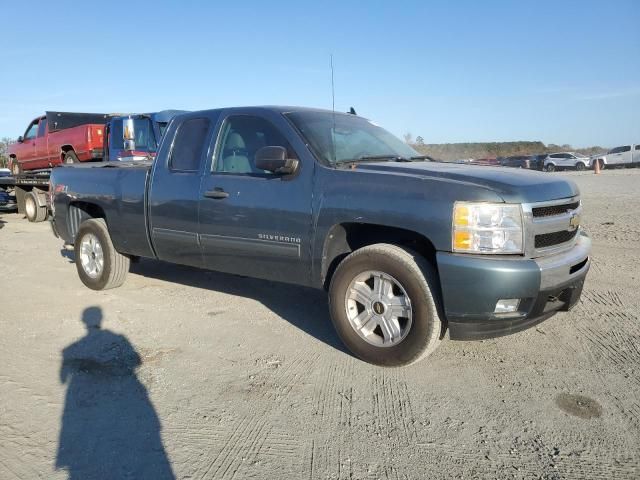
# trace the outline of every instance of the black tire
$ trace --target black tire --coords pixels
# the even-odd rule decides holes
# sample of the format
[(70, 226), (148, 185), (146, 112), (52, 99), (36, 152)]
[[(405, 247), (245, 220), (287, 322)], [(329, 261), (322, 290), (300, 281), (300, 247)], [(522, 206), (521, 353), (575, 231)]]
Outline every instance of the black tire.
[(12, 173), (14, 176), (19, 175), (23, 173), (22, 167), (16, 158), (13, 158), (12, 163)]
[[(116, 251), (113, 245), (104, 219), (92, 219), (86, 221), (81, 224), (76, 236), (74, 248), (75, 260), (76, 265), (79, 276), (84, 285), (94, 290), (104, 290), (118, 287), (123, 284), (129, 271), (130, 261), (129, 257), (123, 255)], [(103, 266), (101, 271), (94, 277), (90, 276), (85, 270), (82, 264), (82, 256), (81, 247), (83, 238), (91, 234), (94, 236), (100, 244), (103, 256)]]
[(554, 164), (548, 164), (545, 168), (546, 172), (552, 173), (553, 172), (557, 169), (556, 168)]
[(36, 193), (30, 191), (25, 194), (24, 200), (25, 204), (25, 215), (29, 222), (35, 223), (44, 221), (47, 217), (48, 211), (46, 206), (43, 207), (39, 206)]
[(77, 156), (74, 151), (67, 151), (64, 157), (64, 163), (70, 165), (76, 164), (79, 163)]
[[(374, 244), (355, 251), (345, 258), (338, 266), (331, 280), (329, 291), (329, 304), (332, 321), (341, 340), (354, 355), (367, 362), (383, 366), (402, 366), (417, 362), (434, 351), (440, 343), (444, 328), (438, 308), (439, 300), (439, 286), (434, 269), (424, 258), (415, 252), (406, 248), (389, 244)], [(405, 337), (393, 346), (376, 346), (363, 339), (351, 325), (347, 314), (345, 300), (351, 282), (359, 275), (370, 270), (378, 271), (391, 276), (403, 286), (411, 303), (413, 320)]]
[(586, 170), (586, 165), (584, 163), (580, 162), (579, 161), (576, 165), (576, 170), (578, 171), (582, 171)]
[(602, 159), (598, 159), (599, 167), (601, 171), (605, 169), (605, 164), (603, 160)]

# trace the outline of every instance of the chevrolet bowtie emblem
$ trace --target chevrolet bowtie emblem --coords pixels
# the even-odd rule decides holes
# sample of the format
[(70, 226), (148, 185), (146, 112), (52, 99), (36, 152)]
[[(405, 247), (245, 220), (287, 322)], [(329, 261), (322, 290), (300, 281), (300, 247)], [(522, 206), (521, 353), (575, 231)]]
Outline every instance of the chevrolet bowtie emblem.
[(580, 215), (574, 213), (571, 217), (569, 222), (570, 230), (572, 231), (578, 228), (580, 224)]

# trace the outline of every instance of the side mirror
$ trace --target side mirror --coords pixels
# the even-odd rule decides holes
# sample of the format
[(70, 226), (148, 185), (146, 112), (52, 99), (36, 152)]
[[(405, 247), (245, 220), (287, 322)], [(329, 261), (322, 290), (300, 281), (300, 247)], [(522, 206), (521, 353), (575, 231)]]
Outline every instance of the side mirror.
[(135, 140), (135, 134), (134, 119), (129, 117), (130, 118), (123, 119), (123, 136), (124, 150), (130, 151), (134, 151), (136, 149)]
[(284, 147), (278, 146), (267, 146), (259, 149), (255, 155), (255, 160), (256, 168), (272, 172), (278, 174), (291, 174), (295, 172), (298, 166), (298, 160), (296, 159), (287, 158), (287, 151)]
[(19, 143), (23, 143), (24, 141), (24, 140), (23, 136), (19, 136), (17, 139), (18, 144)]

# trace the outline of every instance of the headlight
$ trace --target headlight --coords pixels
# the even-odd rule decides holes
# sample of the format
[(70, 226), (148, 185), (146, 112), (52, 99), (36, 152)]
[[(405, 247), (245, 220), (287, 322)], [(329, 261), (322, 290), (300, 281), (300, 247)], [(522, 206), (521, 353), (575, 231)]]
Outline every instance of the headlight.
[(523, 253), (523, 225), (521, 204), (504, 204), (457, 202), (454, 204), (452, 238), (452, 250), (456, 252), (490, 254), (514, 254)]

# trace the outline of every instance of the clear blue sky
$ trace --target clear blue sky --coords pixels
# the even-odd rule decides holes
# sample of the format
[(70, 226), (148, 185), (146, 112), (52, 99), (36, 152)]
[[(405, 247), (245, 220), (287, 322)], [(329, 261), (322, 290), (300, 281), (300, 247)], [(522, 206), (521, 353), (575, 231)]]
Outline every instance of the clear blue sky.
[(331, 107), (329, 55), (334, 54), (337, 109), (346, 110), (350, 105), (398, 135), (408, 132), (421, 136), (429, 143), (483, 141), (540, 140), (546, 143), (611, 146), (640, 141), (640, 0), (578, 1), (297, 1), (128, 1), (71, 2), (61, 1), (4, 2), (0, 48), (0, 136), (19, 136), (30, 120), (45, 110), (110, 112), (151, 111), (169, 108), (200, 109), (239, 105), (278, 104)]

